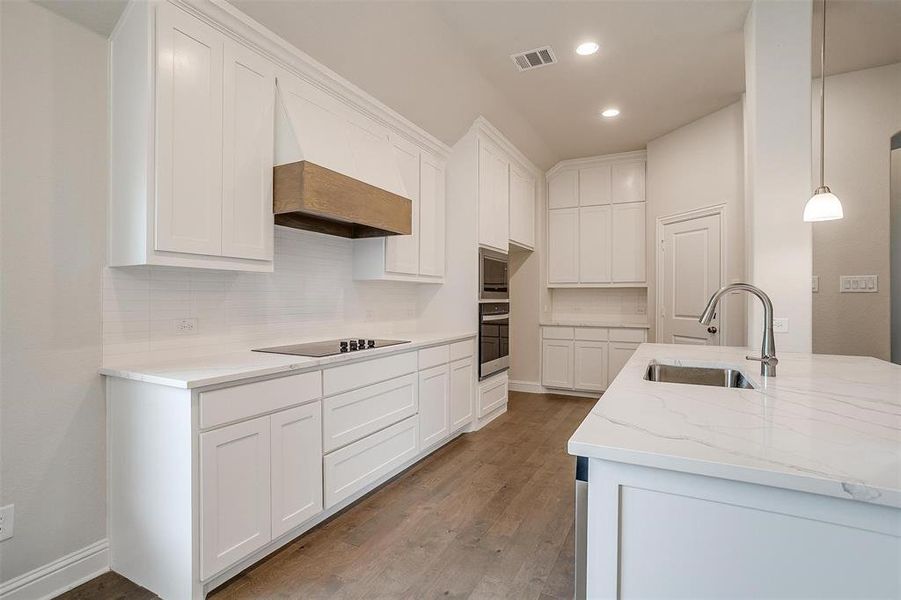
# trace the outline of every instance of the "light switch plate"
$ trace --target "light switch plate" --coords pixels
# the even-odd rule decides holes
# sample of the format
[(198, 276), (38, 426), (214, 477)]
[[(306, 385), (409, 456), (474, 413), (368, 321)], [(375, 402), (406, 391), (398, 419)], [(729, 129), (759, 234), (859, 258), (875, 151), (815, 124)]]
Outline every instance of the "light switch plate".
[(0, 508), (0, 542), (12, 538), (14, 535), (14, 505), (12, 504)]
[(840, 293), (873, 293), (878, 292), (878, 275), (864, 275), (862, 276), (840, 276)]
[(789, 318), (773, 318), (773, 329), (774, 333), (789, 333)]

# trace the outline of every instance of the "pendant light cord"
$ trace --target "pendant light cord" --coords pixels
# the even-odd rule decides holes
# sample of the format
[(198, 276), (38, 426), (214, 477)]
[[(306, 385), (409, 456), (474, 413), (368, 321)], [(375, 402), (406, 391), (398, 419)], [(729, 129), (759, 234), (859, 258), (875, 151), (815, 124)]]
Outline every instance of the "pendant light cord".
[(821, 64), (821, 122), (820, 126), (821, 140), (820, 171), (820, 188), (825, 185), (824, 173), (825, 155), (825, 85), (826, 71), (825, 67), (826, 61), (826, 0), (822, 0), (823, 9), (822, 22)]

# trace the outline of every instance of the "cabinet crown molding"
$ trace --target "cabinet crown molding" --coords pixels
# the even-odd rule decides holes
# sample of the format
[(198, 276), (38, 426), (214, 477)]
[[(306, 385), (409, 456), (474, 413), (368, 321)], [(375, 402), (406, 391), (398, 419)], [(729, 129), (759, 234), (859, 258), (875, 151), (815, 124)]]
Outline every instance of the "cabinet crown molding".
[(562, 171), (571, 170), (602, 164), (632, 160), (646, 160), (647, 154), (646, 150), (633, 151), (603, 155), (564, 160), (559, 162), (546, 172), (545, 177), (550, 178)]
[(470, 128), (469, 132), (480, 134), (485, 136), (518, 163), (518, 166), (538, 178), (543, 176), (542, 171), (533, 163), (495, 126), (485, 117), (480, 114), (475, 120)]
[(446, 159), (450, 153), (450, 147), (341, 76), (224, 0), (155, 0), (154, 4), (169, 1), (236, 40), (246, 45), (292, 73), (317, 86), (337, 99), (426, 150)]

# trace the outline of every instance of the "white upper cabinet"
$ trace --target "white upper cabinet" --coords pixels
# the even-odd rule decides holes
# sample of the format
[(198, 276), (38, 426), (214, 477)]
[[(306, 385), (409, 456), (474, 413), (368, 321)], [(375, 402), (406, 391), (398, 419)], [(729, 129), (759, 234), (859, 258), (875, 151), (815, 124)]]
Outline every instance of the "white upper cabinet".
[(420, 227), (419, 272), (421, 276), (442, 278), (445, 272), (446, 250), (446, 179), (444, 162), (422, 152), (420, 167), (420, 199), (419, 222)]
[(212, 255), (221, 254), (221, 238), (223, 130), (223, 37), (212, 28), (167, 3), (159, 4), (156, 32), (157, 52), (156, 102), (157, 114), (157, 200), (155, 215), (156, 233), (155, 250)]
[(391, 141), (394, 157), (399, 168), (404, 194), (412, 201), (412, 235), (392, 236), (381, 238), (354, 239), (354, 278), (360, 280), (391, 280), (424, 283), (443, 283), (445, 271), (446, 223), (445, 180), (446, 167), (444, 158), (428, 152), (399, 136), (392, 136)]
[(479, 146), (478, 181), (479, 204), (479, 244), (506, 253), (508, 249), (509, 227), (509, 162), (500, 150), (488, 141), (480, 139)]
[(392, 236), (385, 239), (385, 270), (391, 272), (418, 276), (420, 265), (420, 155), (419, 148), (401, 138), (392, 139), (392, 149), (400, 171), (403, 184), (411, 201), (412, 207), (412, 235)]
[(547, 279), (549, 287), (569, 287), (642, 286), (646, 285), (645, 178), (645, 153), (629, 153), (569, 163), (555, 168), (548, 177), (548, 232)]
[(579, 206), (579, 172), (575, 170), (561, 172), (548, 179), (548, 209), (569, 208)]
[(529, 249), (534, 249), (535, 243), (535, 191), (536, 181), (534, 177), (516, 164), (511, 163), (509, 174), (510, 214), (509, 221), (510, 225), (509, 240), (519, 246)]
[(262, 260), (269, 260), (273, 254), (273, 216), (272, 212), (273, 138), (275, 79), (274, 67), (271, 63), (238, 43), (227, 39), (224, 53), (223, 152), (222, 256)]
[(273, 140), (274, 68), (266, 59), (168, 2), (135, 4), (126, 11), (111, 40), (111, 196), (109, 222), (109, 262), (111, 266), (153, 264), (237, 270), (271, 271), (273, 235), (271, 193)]
[(629, 161), (611, 164), (611, 189), (610, 196), (613, 203), (645, 202), (645, 161)]

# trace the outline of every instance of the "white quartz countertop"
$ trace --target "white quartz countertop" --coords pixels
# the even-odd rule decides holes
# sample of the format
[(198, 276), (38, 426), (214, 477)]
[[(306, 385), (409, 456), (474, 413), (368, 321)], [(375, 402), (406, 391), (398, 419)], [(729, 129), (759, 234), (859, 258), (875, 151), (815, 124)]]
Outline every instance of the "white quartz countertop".
[[(760, 484), (901, 508), (901, 366), (872, 358), (792, 353), (780, 353), (776, 377), (762, 380), (758, 363), (745, 360), (745, 354), (758, 352), (743, 348), (642, 344), (570, 439), (567, 447), (570, 454)], [(650, 361), (701, 366), (732, 366), (742, 371), (757, 389), (748, 390), (645, 381), (644, 376)]]
[[(197, 388), (290, 371), (310, 370), (410, 351), (415, 349), (474, 338), (476, 332), (458, 332), (453, 333), (411, 334), (399, 333), (384, 337), (411, 340), (407, 343), (361, 351), (318, 358), (255, 352), (249, 350), (197, 357), (147, 363), (104, 365), (99, 372), (104, 375), (181, 388)], [(257, 343), (253, 347), (266, 347), (322, 340), (318, 339), (300, 339), (287, 342)]]
[(629, 320), (616, 317), (610, 317), (608, 318), (586, 319), (572, 319), (568, 318), (554, 319), (543, 319), (539, 322), (541, 326), (591, 327), (634, 328), (649, 329), (649, 324), (645, 321), (640, 321), (630, 322)]

